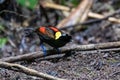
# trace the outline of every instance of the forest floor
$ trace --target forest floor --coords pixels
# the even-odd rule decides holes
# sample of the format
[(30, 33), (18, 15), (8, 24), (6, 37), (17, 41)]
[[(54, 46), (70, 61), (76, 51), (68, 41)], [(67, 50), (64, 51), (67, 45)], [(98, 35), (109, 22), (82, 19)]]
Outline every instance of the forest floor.
[[(14, 62), (16, 63), (36, 70), (40, 72), (46, 73), (53, 76), (65, 79), (72, 80), (120, 80), (120, 52), (118, 51), (109, 51), (101, 52), (99, 49), (95, 51), (97, 52), (86, 51), (84, 52), (78, 51), (74, 51), (74, 54), (70, 56), (66, 56), (58, 58), (56, 57), (57, 58), (46, 59), (46, 55), (42, 60), (38, 58), (32, 61), (26, 61)], [(120, 31), (119, 33), (120, 27), (120, 25), (115, 23), (110, 23), (109, 21), (105, 20), (99, 22), (87, 25), (86, 26), (88, 27), (83, 30), (76, 32), (74, 32), (74, 35), (71, 31), (72, 41), (65, 46), (68, 47), (73, 45), (75, 44), (79, 45), (90, 44), (102, 43), (119, 41), (120, 37)], [(12, 56), (23, 55), (27, 53), (27, 54), (32, 52), (39, 51), (39, 41), (38, 36), (33, 36), (37, 39), (31, 38), (28, 41), (27, 46), (30, 46), (24, 52), (20, 51), (20, 41), (22, 37), (20, 36), (24, 33), (21, 33), (21, 27), (16, 26), (12, 26), (12, 27), (6, 22), (5, 27), (3, 31), (0, 31), (0, 37), (5, 37), (6, 35), (9, 40), (4, 46), (3, 48), (0, 48), (0, 59)], [(45, 79), (41, 78), (24, 74), (24, 73), (14, 71), (1, 68), (0, 69), (0, 80), (43, 80)], [(110, 4), (110, 2), (115, 1), (113, 0), (109, 1), (105, 0), (108, 2), (100, 1), (96, 2), (92, 8), (92, 11), (101, 12), (102, 13), (106, 13), (104, 12), (110, 9), (106, 8), (102, 8), (106, 6), (103, 6), (102, 6), (103, 4), (110, 5), (112, 6), (116, 4)], [(30, 21), (30, 25), (34, 26), (34, 25), (37, 26), (38, 24), (36, 25), (37, 21), (34, 23), (35, 20), (39, 18), (36, 18)], [(101, 7), (100, 6), (99, 11), (94, 7), (98, 5), (103, 7)], [(3, 18), (5, 18), (5, 19), (1, 19), (1, 21), (5, 21), (6, 17), (5, 14)], [(12, 24), (17, 25), (16, 23), (12, 22), (11, 21)], [(49, 11), (48, 9), (49, 14), (53, 14)], [(8, 16), (10, 15), (14, 15), (9, 13)], [(118, 13), (117, 17), (119, 17), (120, 16)], [(44, 21), (40, 23), (46, 23)], [(17, 15), (15, 18), (12, 19), (16, 19)], [(53, 11), (52, 11), (53, 13), (55, 12)], [(23, 20), (22, 18), (21, 21)], [(22, 29), (24, 28), (23, 26)], [(12, 43), (13, 41), (13, 45)]]

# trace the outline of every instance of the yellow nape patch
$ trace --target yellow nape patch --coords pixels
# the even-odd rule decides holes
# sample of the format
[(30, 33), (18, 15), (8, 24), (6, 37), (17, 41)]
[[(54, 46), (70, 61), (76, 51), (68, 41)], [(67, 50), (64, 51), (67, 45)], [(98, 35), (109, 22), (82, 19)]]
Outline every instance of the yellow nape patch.
[(60, 35), (61, 37), (61, 31), (60, 33), (59, 31), (55, 33), (55, 39), (59, 39)]

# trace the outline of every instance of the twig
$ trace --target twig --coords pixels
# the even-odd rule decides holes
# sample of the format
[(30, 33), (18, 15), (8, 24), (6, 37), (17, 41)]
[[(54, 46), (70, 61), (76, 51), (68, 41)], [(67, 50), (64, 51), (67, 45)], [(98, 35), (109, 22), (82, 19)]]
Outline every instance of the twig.
[[(53, 3), (55, 4), (52, 3), (44, 2), (44, 7), (49, 8), (51, 8), (65, 11), (69, 11), (72, 10), (68, 7), (61, 5), (57, 4)], [(106, 16), (92, 12), (89, 12), (88, 15), (88, 17), (96, 18), (97, 19), (101, 19), (105, 17), (106, 17)], [(120, 19), (118, 19), (114, 17), (109, 17), (108, 20), (112, 22), (120, 23)], [(71, 9), (74, 10), (74, 9), (75, 8)]]
[(5, 12), (8, 13), (12, 13), (19, 16), (26, 18), (29, 18), (29, 16), (26, 16), (16, 12), (7, 10), (2, 10), (1, 12), (0, 10), (0, 14)]
[[(113, 42), (103, 43), (94, 44), (82, 45), (74, 45), (67, 47), (62, 47), (61, 50), (61, 54), (66, 53), (70, 51), (85, 51), (94, 50), (98, 50), (103, 49), (104, 52), (104, 49), (109, 49), (111, 52), (113, 48), (119, 48), (120, 46), (120, 41), (117, 42)], [(27, 54), (21, 55), (20, 55), (12, 57), (4, 58), (0, 59), (0, 61), (13, 62), (21, 61), (28, 60), (28, 61), (33, 59), (40, 58), (44, 56), (43, 54), (45, 54), (41, 51), (37, 52)], [(47, 55), (46, 56), (57, 54), (58, 53), (54, 50), (49, 50), (48, 52), (47, 50)], [(120, 50), (118, 49), (114, 49), (113, 51)]]
[(120, 75), (120, 71), (116, 71), (116, 72), (110, 74), (109, 77), (113, 77), (115, 75)]
[(50, 75), (39, 72), (33, 69), (28, 68), (24, 66), (17, 64), (10, 63), (6, 62), (1, 62), (0, 60), (0, 67), (3, 68), (15, 71), (24, 73), (29, 75), (38, 77), (43, 78), (49, 80), (65, 80), (67, 79), (63, 79), (55, 77), (54, 77)]
[[(116, 11), (108, 15), (109, 16), (103, 17), (103, 16), (98, 14), (99, 16), (99, 18), (97, 19), (95, 19), (87, 21), (80, 23), (74, 25), (66, 26), (60, 29), (66, 29), (70, 27), (81, 25), (85, 25), (99, 22), (103, 20), (108, 20), (106, 19), (113, 21), (117, 20), (117, 22), (120, 22), (120, 18), (118, 21), (117, 19), (112, 17), (113, 16), (120, 13), (120, 9)], [(90, 15), (92, 15), (90, 14), (92, 13), (87, 13)], [(92, 14), (96, 14), (97, 13), (93, 13)], [(96, 17), (95, 15), (94, 17)]]
[[(57, 26), (57, 28), (63, 28), (63, 27), (76, 24), (80, 22), (84, 22), (86, 20), (87, 16), (88, 13), (92, 5), (93, 1), (94, 0), (88, 1), (90, 0), (82, 0), (82, 1), (75, 10), (71, 12), (69, 16), (62, 20)], [(78, 26), (77, 28), (79, 29)]]
[[(89, 11), (88, 16), (92, 18), (101, 19), (105, 18), (105, 16), (103, 15), (91, 12), (90, 13)], [(120, 23), (120, 19), (118, 19), (114, 17), (110, 17), (109, 16), (108, 21), (113, 22)], [(113, 13), (113, 15), (114, 15), (114, 14)]]
[(70, 11), (70, 8), (65, 6), (62, 6), (58, 4), (52, 3), (54, 2), (49, 2), (45, 0), (41, 0), (40, 2), (39, 0), (40, 5), (42, 5), (44, 7), (57, 9), (59, 10)]
[[(101, 53), (105, 52), (103, 53), (110, 52), (116, 52), (120, 51), (120, 48), (112, 48), (110, 49), (104, 49), (92, 50), (84, 51), (80, 51), (76, 53), (72, 53), (69, 55), (65, 54), (67, 55), (61, 54), (62, 55), (59, 54), (55, 56), (51, 55), (53, 56), (48, 56), (41, 58), (37, 59), (41, 61), (46, 60), (55, 60), (53, 59), (57, 60), (68, 57), (72, 55), (77, 55), (81, 53), (82, 54), (95, 54), (99, 52)], [(119, 64), (118, 63), (118, 65), (119, 65)]]
[(6, 58), (0, 59), (0, 61), (10, 62), (14, 62), (28, 60), (29, 61), (30, 60), (38, 58), (43, 57), (43, 52), (41, 51), (37, 52), (35, 52), (22, 55), (14, 56)]

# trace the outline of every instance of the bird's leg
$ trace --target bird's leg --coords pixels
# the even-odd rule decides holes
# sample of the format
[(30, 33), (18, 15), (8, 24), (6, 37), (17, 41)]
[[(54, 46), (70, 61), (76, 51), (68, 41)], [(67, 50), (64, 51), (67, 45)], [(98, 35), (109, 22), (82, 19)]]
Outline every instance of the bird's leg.
[(40, 46), (42, 49), (45, 57), (47, 55), (47, 51), (45, 46), (44, 46), (43, 42), (40, 42)]
[(59, 48), (55, 48), (55, 49), (58, 53), (59, 55), (61, 52)]

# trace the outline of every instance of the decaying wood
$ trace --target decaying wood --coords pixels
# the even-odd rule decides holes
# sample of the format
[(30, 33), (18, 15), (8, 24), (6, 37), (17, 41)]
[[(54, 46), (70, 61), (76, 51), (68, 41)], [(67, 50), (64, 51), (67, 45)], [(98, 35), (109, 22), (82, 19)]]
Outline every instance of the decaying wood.
[(17, 64), (5, 62), (1, 62), (0, 60), (0, 67), (3, 68), (15, 71), (24, 73), (29, 75), (38, 77), (43, 78), (49, 80), (65, 80), (67, 79), (63, 79), (55, 77), (54, 77), (50, 75), (39, 72), (33, 69), (28, 68), (24, 66)]
[[(94, 44), (82, 45), (73, 45), (68, 47), (66, 46), (61, 48), (61, 54), (62, 54), (72, 51), (86, 51), (95, 50), (99, 50), (102, 51), (100, 50), (106, 51), (103, 49), (107, 49), (107, 52), (109, 48), (109, 51), (115, 51), (119, 50), (120, 45), (120, 41), (117, 42), (113, 42), (103, 43)], [(22, 55), (15, 56), (13, 57), (9, 57), (0, 59), (0, 61), (13, 62), (21, 61), (28, 60), (28, 61), (31, 60), (38, 58), (40, 58), (44, 56), (43, 54), (45, 54), (41, 51), (38, 52), (30, 53)], [(49, 50), (48, 52), (47, 50), (47, 55), (46, 56), (57, 54), (59, 54), (54, 50)], [(119, 49), (114, 49), (117, 48)]]

